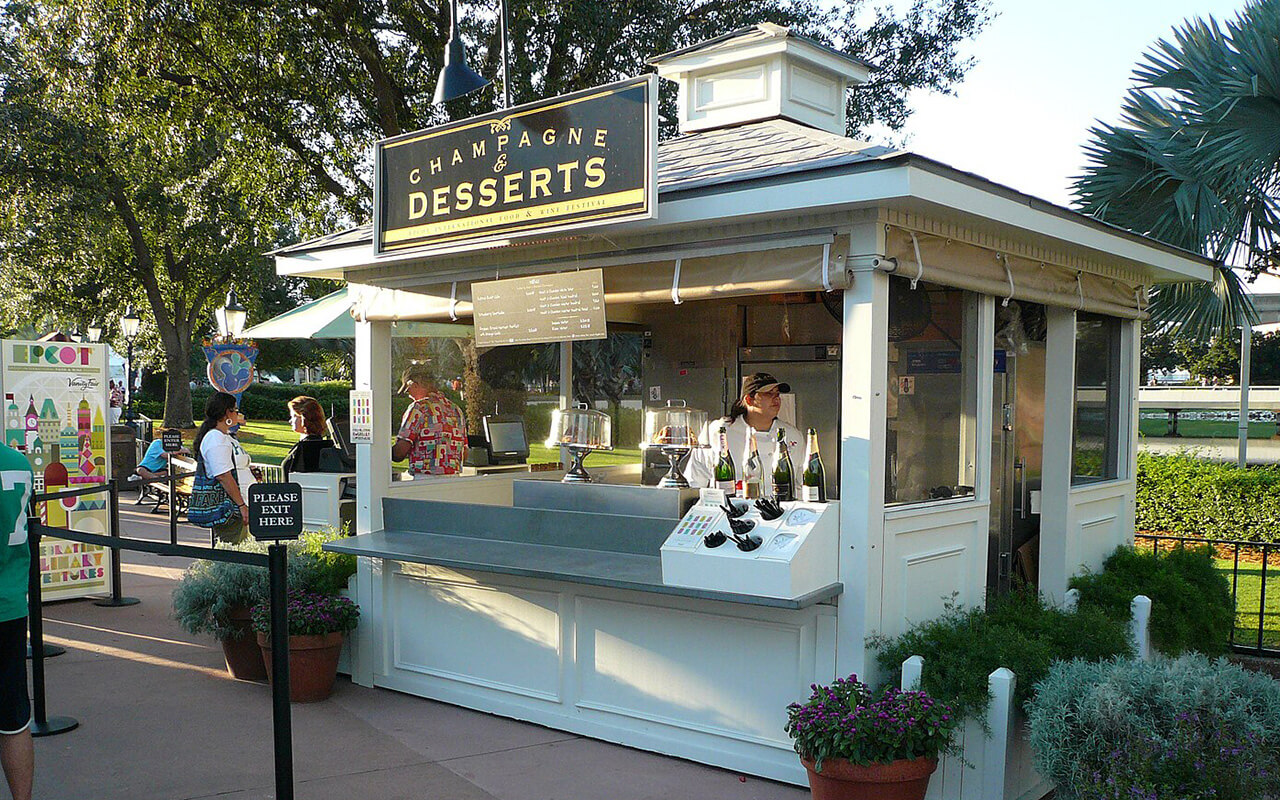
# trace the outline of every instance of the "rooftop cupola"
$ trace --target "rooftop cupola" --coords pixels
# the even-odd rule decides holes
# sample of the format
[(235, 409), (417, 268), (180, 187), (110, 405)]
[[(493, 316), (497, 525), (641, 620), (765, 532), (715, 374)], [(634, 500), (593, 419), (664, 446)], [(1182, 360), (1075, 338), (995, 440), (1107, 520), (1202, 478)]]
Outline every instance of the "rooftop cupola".
[(847, 87), (865, 83), (871, 69), (867, 64), (809, 38), (792, 33), (790, 29), (770, 23), (762, 23), (649, 59), (660, 77), (679, 83), (679, 131), (686, 133), (781, 117), (839, 135), (845, 135), (846, 120), (845, 95)]

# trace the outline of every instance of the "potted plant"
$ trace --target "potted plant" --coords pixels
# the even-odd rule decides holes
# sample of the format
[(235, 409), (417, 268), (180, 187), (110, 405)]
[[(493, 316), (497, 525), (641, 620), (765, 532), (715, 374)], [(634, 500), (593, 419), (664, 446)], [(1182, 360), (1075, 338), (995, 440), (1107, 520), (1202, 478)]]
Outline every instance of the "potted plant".
[(817, 800), (923, 800), (931, 774), (936, 770), (939, 754), (959, 753), (951, 738), (958, 722), (949, 707), (918, 691), (906, 692), (890, 687), (876, 700), (866, 685), (851, 676), (827, 686), (815, 685), (808, 701), (789, 705), (787, 730), (808, 773), (812, 796)]
[(221, 643), (228, 671), (233, 678), (260, 682), (266, 680), (267, 675), (260, 648), (251, 634), (250, 609), (263, 598), (265, 570), (244, 564), (196, 560), (184, 573), (173, 593), (173, 609), (175, 617), (183, 629), (192, 634), (210, 633)]
[[(332, 692), (345, 632), (355, 629), (359, 616), (358, 606), (348, 598), (294, 589), (289, 592), (287, 608), (289, 641), (290, 701), (295, 702), (313, 702), (326, 699)], [(264, 602), (252, 608), (253, 624), (269, 676), (273, 657), (270, 635), (270, 604)]]

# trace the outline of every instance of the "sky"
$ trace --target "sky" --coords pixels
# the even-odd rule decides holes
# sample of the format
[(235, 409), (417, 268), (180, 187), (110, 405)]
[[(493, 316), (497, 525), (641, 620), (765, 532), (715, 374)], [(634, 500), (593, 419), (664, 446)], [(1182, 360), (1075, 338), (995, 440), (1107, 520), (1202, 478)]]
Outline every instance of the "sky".
[(1122, 100), (1132, 84), (1132, 69), (1158, 39), (1171, 38), (1173, 29), (1190, 17), (1232, 18), (1245, 6), (1244, 0), (993, 0), (998, 16), (968, 48), (978, 61), (953, 96), (918, 93), (911, 98), (914, 111), (907, 126), (907, 149), (1057, 204), (1070, 205), (1070, 179), (1081, 172), (1085, 161), (1082, 149), (1096, 120), (1118, 122)]

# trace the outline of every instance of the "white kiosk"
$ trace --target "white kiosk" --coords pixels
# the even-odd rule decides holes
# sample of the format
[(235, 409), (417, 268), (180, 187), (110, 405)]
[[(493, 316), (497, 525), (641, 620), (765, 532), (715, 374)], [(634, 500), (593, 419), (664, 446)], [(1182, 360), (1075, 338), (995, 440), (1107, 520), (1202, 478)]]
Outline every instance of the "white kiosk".
[[(1212, 263), (922, 157), (844, 138), (846, 90), (867, 79), (866, 65), (775, 26), (761, 25), (652, 60), (659, 77), (679, 83), (680, 135), (657, 146), (658, 200), (653, 218), (594, 227), (374, 252), (368, 227), (277, 252), (279, 273), (345, 279), (356, 297), (357, 389), (373, 392), (373, 440), (358, 447), (357, 536), (334, 547), (361, 555), (355, 590), (363, 618), (355, 640), (352, 679), (801, 785), (805, 776), (783, 730), (787, 704), (807, 695), (809, 684), (876, 672), (864, 640), (936, 616), (951, 597), (971, 606), (1020, 575), (1051, 598), (1061, 598), (1070, 576), (1132, 538), (1139, 328), (1149, 284), (1210, 278)], [(396, 320), (469, 320), (473, 281), (602, 268), (607, 319), (641, 326), (650, 334), (645, 369), (664, 376), (659, 400), (700, 392), (715, 403), (767, 346), (800, 347), (839, 366), (796, 393), (797, 415), (816, 414), (815, 396), (838, 423), (824, 454), (838, 500), (759, 527), (771, 536), (758, 550), (711, 552), (690, 526), (720, 524), (714, 508), (685, 506), (640, 483), (642, 466), (591, 468), (605, 491), (584, 511), (519, 500), (510, 474), (391, 482), (391, 329)], [(931, 796), (957, 797), (964, 770), (951, 764), (931, 782)], [(1030, 769), (1006, 788), (1006, 797), (1038, 796)], [(504, 121), (476, 133), (496, 148)], [(569, 385), (568, 346), (562, 346), (561, 386)]]

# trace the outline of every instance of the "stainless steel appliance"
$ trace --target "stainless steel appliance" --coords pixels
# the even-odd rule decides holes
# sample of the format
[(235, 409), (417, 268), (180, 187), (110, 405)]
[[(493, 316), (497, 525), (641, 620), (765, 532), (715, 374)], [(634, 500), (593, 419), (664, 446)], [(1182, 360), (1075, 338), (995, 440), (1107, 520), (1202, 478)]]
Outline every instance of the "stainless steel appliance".
[[(839, 498), (839, 449), (841, 350), (840, 345), (826, 344), (822, 345), (746, 347), (739, 349), (738, 378), (734, 391), (740, 386), (742, 377), (755, 372), (767, 372), (791, 386), (792, 394), (784, 399), (782, 418), (798, 427), (803, 434), (808, 427), (816, 428), (826, 474), (828, 499)], [(793, 453), (793, 463), (802, 470), (804, 453)], [(792, 412), (795, 418), (787, 419)]]

